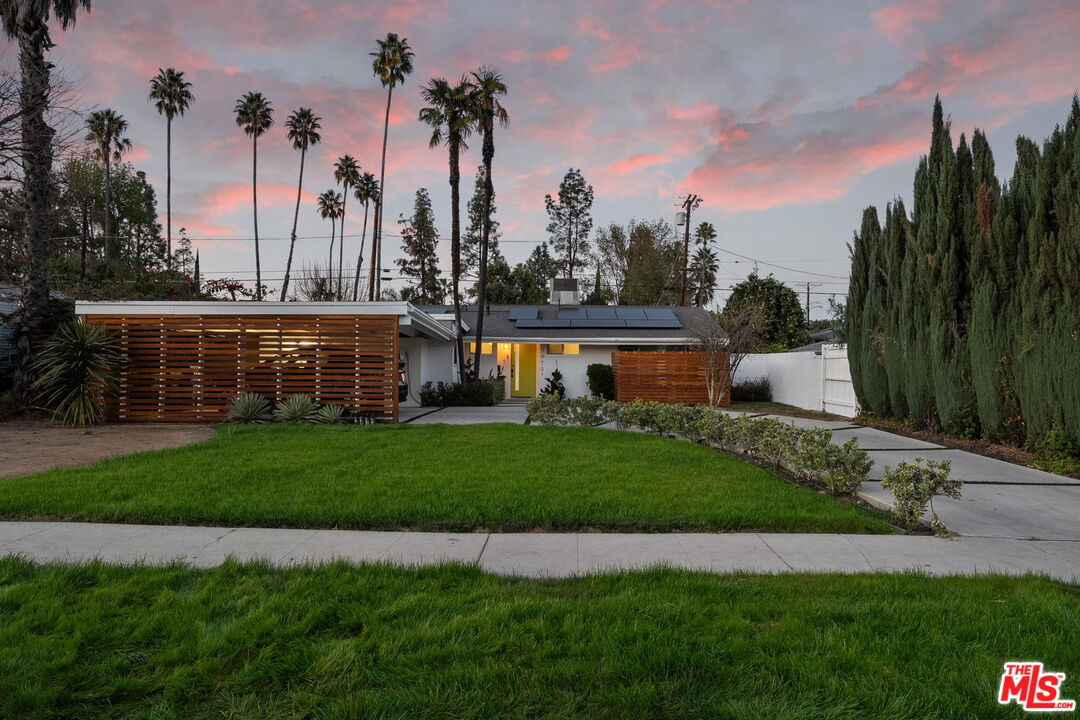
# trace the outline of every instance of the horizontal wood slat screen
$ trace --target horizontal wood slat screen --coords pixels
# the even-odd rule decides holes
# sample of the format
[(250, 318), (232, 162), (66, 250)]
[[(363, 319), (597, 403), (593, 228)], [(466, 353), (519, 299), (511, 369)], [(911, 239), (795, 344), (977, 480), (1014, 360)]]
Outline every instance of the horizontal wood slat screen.
[(86, 321), (108, 328), (127, 360), (120, 370), (116, 397), (109, 402), (110, 416), (121, 421), (210, 422), (225, 420), (228, 401), (241, 392), (259, 392), (273, 401), (297, 392), (307, 394), (320, 403), (341, 404), (354, 411), (373, 411), (380, 420), (398, 421), (397, 377), (398, 331), (396, 316), (313, 315), (193, 316), (175, 315), (153, 316), (87, 315)]
[[(704, 353), (697, 351), (617, 351), (612, 354), (616, 388), (616, 401), (629, 402), (635, 399), (677, 404), (708, 404), (709, 400), (706, 387)], [(730, 404), (730, 393), (720, 404)]]

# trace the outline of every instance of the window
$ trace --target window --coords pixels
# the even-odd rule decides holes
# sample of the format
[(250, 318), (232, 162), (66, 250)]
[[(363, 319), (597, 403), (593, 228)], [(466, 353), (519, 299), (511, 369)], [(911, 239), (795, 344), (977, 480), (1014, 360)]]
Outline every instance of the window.
[[(488, 355), (492, 354), (493, 343), (484, 342), (482, 343), (481, 352), (482, 355)], [(474, 355), (476, 348), (476, 342), (469, 342), (469, 353)]]
[(580, 353), (580, 345), (575, 343), (576, 344), (549, 344), (547, 347), (547, 353), (557, 355), (561, 354), (570, 355), (576, 355)]

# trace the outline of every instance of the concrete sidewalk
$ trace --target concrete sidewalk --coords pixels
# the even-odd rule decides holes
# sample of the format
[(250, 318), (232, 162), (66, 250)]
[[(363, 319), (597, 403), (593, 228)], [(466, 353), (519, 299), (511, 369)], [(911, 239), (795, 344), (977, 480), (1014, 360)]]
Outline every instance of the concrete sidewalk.
[(1080, 583), (1080, 543), (982, 538), (940, 539), (922, 536), (809, 534), (703, 533), (637, 534), (565, 533), (438, 533), (159, 526), (85, 523), (0, 522), (0, 555), (16, 554), (36, 561), (84, 561), (96, 558), (109, 563), (163, 563), (178, 559), (198, 567), (215, 567), (231, 556), (239, 560), (265, 559), (278, 566), (336, 560), (421, 565), (452, 561), (475, 564), (486, 571), (499, 574), (557, 578), (617, 569), (636, 569), (660, 565), (715, 572), (747, 571), (767, 572), (833, 571), (846, 573), (915, 570), (937, 575), (984, 573), (1021, 574), (1031, 572)]

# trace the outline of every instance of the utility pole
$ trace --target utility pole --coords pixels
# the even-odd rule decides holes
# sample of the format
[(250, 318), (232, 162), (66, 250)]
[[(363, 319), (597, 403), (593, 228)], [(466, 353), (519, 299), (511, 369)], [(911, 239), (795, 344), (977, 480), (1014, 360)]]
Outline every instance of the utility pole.
[(805, 282), (806, 288), (805, 290), (806, 294), (806, 324), (810, 325), (810, 318), (811, 306), (810, 297), (811, 287), (816, 287), (822, 284), (820, 283)]
[(684, 306), (688, 305), (687, 298), (687, 292), (689, 265), (689, 254), (688, 256), (691, 218), (691, 212), (701, 205), (702, 198), (692, 193), (686, 197), (681, 206), (684, 211), (684, 242), (680, 291), (679, 305)]

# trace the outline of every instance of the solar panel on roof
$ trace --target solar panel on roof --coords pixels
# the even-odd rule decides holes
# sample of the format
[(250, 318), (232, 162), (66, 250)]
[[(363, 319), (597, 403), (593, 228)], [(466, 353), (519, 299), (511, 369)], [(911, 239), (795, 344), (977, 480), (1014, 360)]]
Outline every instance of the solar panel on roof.
[(653, 320), (673, 320), (676, 316), (672, 310), (664, 308), (646, 308), (644, 310), (646, 319)]
[(587, 317), (586, 312), (584, 308), (577, 307), (577, 308), (560, 309), (557, 316), (561, 319), (583, 319)]
[(588, 318), (586, 319), (575, 319), (571, 320), (571, 326), (575, 328), (613, 328), (626, 326), (626, 321), (613, 318)]
[(683, 326), (678, 319), (674, 318), (666, 320), (642, 319), (631, 319), (625, 321), (626, 327), (630, 328), (647, 329), (679, 329)]
[(587, 307), (586, 310), (587, 317), (591, 319), (613, 319), (617, 318), (616, 309), (612, 307)]
[(624, 320), (639, 319), (646, 320), (646, 316), (644, 310), (640, 308), (625, 308), (621, 307), (616, 309), (616, 317)]
[(539, 309), (534, 306), (518, 306), (510, 308), (508, 315), (508, 320), (536, 319), (538, 315)]

